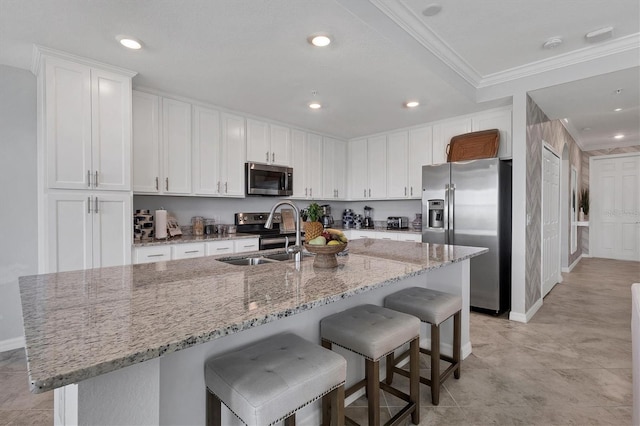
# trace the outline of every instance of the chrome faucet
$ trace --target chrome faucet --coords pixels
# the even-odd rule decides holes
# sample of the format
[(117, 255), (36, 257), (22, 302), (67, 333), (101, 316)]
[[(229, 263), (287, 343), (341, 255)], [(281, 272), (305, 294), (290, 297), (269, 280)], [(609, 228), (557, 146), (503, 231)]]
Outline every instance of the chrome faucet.
[(298, 207), (292, 202), (288, 200), (284, 200), (277, 203), (272, 207), (267, 220), (264, 227), (268, 229), (271, 229), (273, 225), (273, 220), (276, 209), (282, 205), (288, 205), (293, 208), (296, 219), (296, 241), (294, 246), (286, 246), (286, 252), (295, 254), (295, 261), (298, 262), (301, 260), (301, 253), (302, 249), (301, 240), (301, 224), (300, 213)]

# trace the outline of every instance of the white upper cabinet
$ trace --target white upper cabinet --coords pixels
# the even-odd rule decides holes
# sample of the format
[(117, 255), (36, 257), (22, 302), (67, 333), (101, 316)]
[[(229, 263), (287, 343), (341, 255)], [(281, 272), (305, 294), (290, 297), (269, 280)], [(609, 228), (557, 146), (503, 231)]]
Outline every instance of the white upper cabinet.
[(41, 120), (43, 132), (46, 163), (46, 184), (48, 188), (70, 189), (131, 190), (131, 78), (135, 73), (119, 73), (70, 61), (59, 57), (41, 54), (38, 74), (43, 90), (39, 91), (40, 101), (44, 106)]
[(191, 183), (191, 105), (187, 103), (167, 98), (162, 98), (162, 138), (164, 179), (162, 183), (165, 194), (188, 194), (192, 192)]
[(193, 186), (194, 194), (199, 195), (216, 195), (220, 194), (221, 187), (220, 176), (221, 166), (220, 113), (216, 110), (195, 106), (193, 109), (193, 154), (192, 158), (193, 170)]
[(407, 131), (393, 133), (388, 135), (387, 152), (387, 198), (407, 198), (409, 195), (408, 179), (409, 151), (409, 135)]
[(469, 117), (439, 123), (433, 126), (433, 145), (432, 158), (433, 164), (447, 163), (447, 147), (452, 137), (462, 134), (471, 132), (472, 126), (472, 119)]
[(247, 161), (252, 162), (291, 166), (291, 136), (289, 128), (252, 119), (247, 119)]
[(367, 144), (367, 139), (360, 139), (356, 140), (348, 141), (348, 180), (349, 198), (353, 200), (363, 199), (367, 199), (368, 179), (368, 167)]
[(246, 147), (245, 124), (245, 120), (243, 117), (222, 112), (221, 117), (222, 143), (221, 155), (220, 194), (224, 196), (235, 197), (245, 197), (245, 169), (244, 165), (246, 156), (245, 145)]
[(323, 140), (322, 171), (323, 169), (322, 188), (322, 197), (314, 197), (322, 199), (345, 199), (345, 193), (346, 149), (346, 143), (332, 138), (325, 137)]
[(158, 96), (137, 91), (133, 91), (133, 178), (133, 191), (144, 193), (160, 193), (160, 148), (160, 100)]
[(353, 140), (348, 143), (349, 173), (349, 198), (354, 200), (361, 199), (375, 199), (386, 198), (387, 190), (387, 137), (384, 135), (366, 139)]
[(432, 164), (432, 149), (433, 139), (431, 126), (427, 126), (409, 130), (408, 178), (408, 194), (409, 198), (422, 198), (422, 166)]
[[(308, 198), (318, 198), (322, 195), (323, 175), (323, 139), (320, 135), (309, 133), (307, 136), (305, 171), (306, 180), (305, 187), (308, 191)], [(296, 172), (294, 167), (294, 180)]]
[(494, 110), (481, 113), (472, 117), (472, 131), (477, 131), (493, 129), (498, 129), (500, 133), (500, 139), (498, 153), (499, 158), (512, 158), (512, 112), (510, 108), (506, 109)]

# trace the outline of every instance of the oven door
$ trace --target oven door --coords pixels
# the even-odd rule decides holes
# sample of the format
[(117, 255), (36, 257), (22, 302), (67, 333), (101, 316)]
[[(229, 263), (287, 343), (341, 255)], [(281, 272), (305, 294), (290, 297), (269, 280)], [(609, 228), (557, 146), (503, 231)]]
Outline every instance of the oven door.
[[(295, 234), (289, 234), (291, 235), (265, 236), (261, 236), (259, 240), (259, 250), (265, 250), (272, 249), (283, 248), (287, 246), (287, 238), (288, 240), (288, 245), (295, 245)], [(301, 242), (304, 242), (304, 236), (301, 236)]]

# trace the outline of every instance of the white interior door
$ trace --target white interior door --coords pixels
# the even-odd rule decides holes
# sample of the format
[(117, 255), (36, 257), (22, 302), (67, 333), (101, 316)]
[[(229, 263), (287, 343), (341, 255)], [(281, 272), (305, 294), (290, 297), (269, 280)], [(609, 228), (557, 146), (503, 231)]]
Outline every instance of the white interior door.
[(543, 298), (559, 280), (560, 275), (560, 238), (559, 234), (560, 230), (559, 214), (560, 198), (560, 159), (545, 147), (543, 150), (543, 180), (542, 203), (542, 295)]
[(640, 155), (632, 155), (601, 158), (592, 157), (590, 167), (591, 173), (590, 180), (591, 184), (590, 193), (591, 204), (589, 213), (591, 240), (589, 249), (592, 256), (615, 259), (640, 261)]

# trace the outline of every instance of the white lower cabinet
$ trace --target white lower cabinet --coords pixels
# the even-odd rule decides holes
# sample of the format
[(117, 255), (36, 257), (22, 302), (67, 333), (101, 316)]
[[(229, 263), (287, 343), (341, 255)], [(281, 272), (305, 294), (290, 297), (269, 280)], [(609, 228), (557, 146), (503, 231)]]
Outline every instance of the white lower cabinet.
[(131, 209), (132, 202), (130, 193), (116, 193), (73, 191), (63, 191), (50, 192), (47, 196), (47, 241), (48, 263), (46, 269), (50, 273), (130, 264), (131, 256), (132, 224)]
[(225, 240), (221, 241), (205, 242), (205, 255), (208, 256), (224, 254), (234, 254), (234, 240)]
[(398, 241), (417, 242), (422, 242), (422, 236), (421, 234), (409, 233), (397, 233), (397, 239)]
[(375, 232), (375, 234), (374, 238), (382, 240), (390, 240), (397, 241), (399, 236), (395, 233), (391, 232)]
[(242, 239), (234, 240), (234, 249), (235, 253), (255, 251), (259, 250), (259, 242), (258, 237), (254, 239)]
[(133, 264), (139, 264), (148, 263), (171, 260), (171, 247), (167, 245), (157, 246), (141, 247), (134, 249)]
[(368, 230), (360, 230), (352, 229), (343, 231), (349, 240), (353, 240), (367, 238), (378, 239), (382, 240), (403, 241), (421, 242), (422, 238), (421, 234), (404, 232), (391, 232)]
[(172, 260), (189, 259), (187, 258), (205, 257), (205, 247), (204, 243), (188, 243), (186, 244), (176, 244), (171, 247), (171, 252)]

